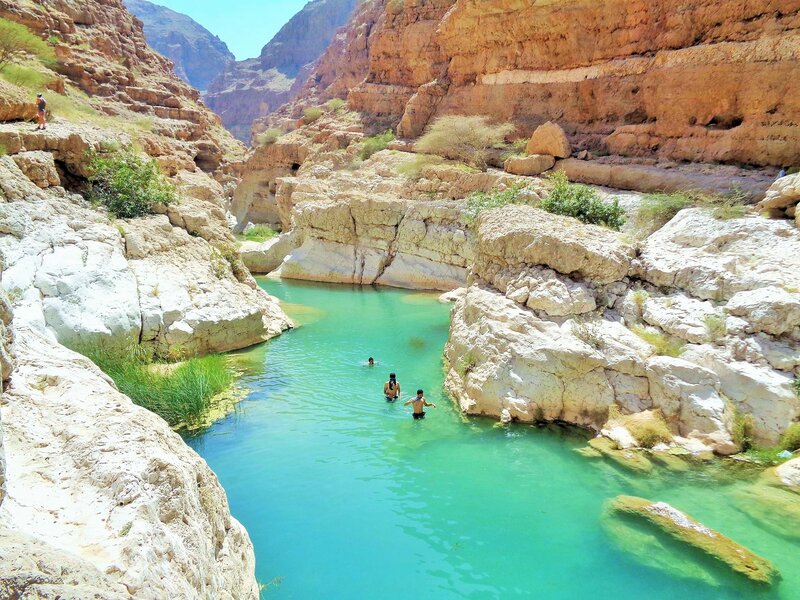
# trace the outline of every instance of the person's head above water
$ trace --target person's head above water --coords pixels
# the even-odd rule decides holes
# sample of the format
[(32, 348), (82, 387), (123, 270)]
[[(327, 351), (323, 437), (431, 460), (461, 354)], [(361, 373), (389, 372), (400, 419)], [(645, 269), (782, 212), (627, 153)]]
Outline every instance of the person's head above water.
[(392, 380), (396, 379), (396, 374), (394, 373), (390, 373), (389, 377), (391, 381)]
[(375, 361), (373, 357), (369, 357), (368, 362), (370, 365), (374, 364)]
[(422, 396), (424, 393), (425, 392), (421, 389), (418, 389), (417, 392), (417, 396)]

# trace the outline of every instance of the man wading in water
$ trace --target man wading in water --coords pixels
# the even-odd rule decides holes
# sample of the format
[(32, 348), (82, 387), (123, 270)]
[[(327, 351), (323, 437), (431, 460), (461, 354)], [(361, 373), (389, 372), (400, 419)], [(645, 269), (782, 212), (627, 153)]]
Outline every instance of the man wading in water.
[(404, 407), (410, 404), (413, 404), (413, 416), (414, 420), (424, 419), (426, 414), (424, 410), (425, 407), (437, 408), (434, 403), (428, 403), (424, 396), (424, 390), (418, 389), (416, 397), (410, 399), (404, 403)]
[(46, 130), (46, 109), (47, 103), (42, 94), (39, 93), (36, 100), (38, 123), (36, 130)]
[(386, 402), (395, 402), (400, 396), (401, 391), (400, 384), (397, 382), (395, 373), (391, 373), (390, 376), (389, 381), (385, 383), (384, 387), (384, 391)]

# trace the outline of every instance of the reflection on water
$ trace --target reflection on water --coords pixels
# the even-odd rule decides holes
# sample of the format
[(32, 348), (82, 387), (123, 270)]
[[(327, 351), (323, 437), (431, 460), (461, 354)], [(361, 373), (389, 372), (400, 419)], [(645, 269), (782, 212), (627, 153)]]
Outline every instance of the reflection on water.
[[(633, 476), (602, 460), (587, 459), (574, 451), (585, 445), (585, 434), (566, 427), (499, 426), (490, 420), (464, 420), (443, 393), (441, 353), (446, 340), (449, 306), (438, 303), (434, 295), (415, 295), (405, 291), (265, 281), (261, 284), (281, 299), (296, 319), (304, 311), (315, 319), (269, 343), (234, 356), (252, 393), (236, 413), (189, 442), (206, 458), (226, 488), (234, 515), (245, 524), (256, 546), (258, 580), (273, 583), (263, 592), (266, 598), (326, 599), (595, 598), (635, 599), (720, 598), (797, 598), (800, 592), (800, 559), (796, 543), (767, 526), (769, 509), (753, 511), (742, 499), (751, 498), (756, 474), (715, 465), (681, 472), (660, 468), (650, 477)], [(776, 590), (758, 591), (741, 579), (685, 556), (667, 543), (656, 546), (640, 530), (603, 518), (605, 502), (622, 493), (669, 502), (773, 561), (783, 573), (784, 581)], [(420, 386), (437, 406), (421, 423), (411, 420), (411, 408), (384, 402), (381, 388), (390, 371), (396, 372), (406, 398)], [(382, 364), (371, 368), (363, 365), (371, 355)], [(794, 516), (790, 503), (780, 514)], [(618, 548), (637, 549), (635, 556)]]

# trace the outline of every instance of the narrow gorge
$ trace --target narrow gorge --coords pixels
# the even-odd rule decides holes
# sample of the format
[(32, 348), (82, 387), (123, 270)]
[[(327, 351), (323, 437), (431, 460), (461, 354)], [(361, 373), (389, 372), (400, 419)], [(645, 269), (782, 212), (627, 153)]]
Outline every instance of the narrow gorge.
[[(0, 1), (0, 110), (0, 598), (577, 598), (795, 598), (800, 587), (796, 524), (800, 518), (800, 110), (800, 2), (703, 0), (688, 7), (674, 0), (591, 2), (584, 0), (313, 0), (251, 61), (235, 62), (223, 42), (182, 14), (137, 0)], [(385, 402), (381, 391), (389, 372), (399, 373), (403, 402)], [(424, 419), (410, 418), (417, 387), (431, 404)], [(46, 129), (35, 128), (37, 92), (47, 101)]]

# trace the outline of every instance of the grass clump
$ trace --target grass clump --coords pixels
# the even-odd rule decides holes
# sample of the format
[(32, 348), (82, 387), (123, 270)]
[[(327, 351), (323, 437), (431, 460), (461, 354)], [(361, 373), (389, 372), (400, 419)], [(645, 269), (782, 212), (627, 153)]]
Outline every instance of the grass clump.
[(484, 211), (505, 206), (511, 204), (519, 204), (523, 202), (523, 196), (524, 186), (521, 184), (515, 184), (510, 187), (503, 190), (497, 190), (486, 193), (484, 192), (476, 192), (470, 195), (466, 201), (466, 213), (468, 222), (473, 223), (477, 220), (478, 216)]
[(32, 92), (38, 92), (45, 88), (47, 84), (51, 82), (52, 77), (38, 69), (29, 66), (17, 64), (7, 64), (0, 73), (4, 80), (12, 84), (26, 89)]
[(631, 293), (631, 300), (634, 305), (637, 309), (640, 315), (643, 314), (646, 304), (649, 299), (649, 294), (646, 290), (642, 289), (637, 289)]
[(471, 349), (458, 359), (454, 368), (458, 375), (463, 379), (469, 375), (478, 365), (478, 360), (476, 355)]
[(726, 321), (724, 317), (716, 314), (709, 314), (704, 318), (704, 322), (706, 329), (709, 341), (713, 343), (716, 343), (724, 338), (727, 333)]
[(670, 443), (673, 439), (672, 434), (660, 410), (646, 411), (628, 415), (622, 415), (617, 405), (610, 405), (608, 421), (618, 423), (628, 430), (642, 448), (651, 449), (661, 443)]
[(8, 154), (8, 152), (7, 147), (3, 144), (0, 143), (0, 156), (4, 156)]
[(438, 156), (432, 155), (418, 154), (409, 160), (397, 166), (395, 170), (399, 174), (411, 180), (416, 181), (422, 178), (422, 172), (426, 167), (438, 165), (445, 163), (444, 159)]
[(259, 242), (263, 242), (269, 239), (271, 239), (278, 235), (278, 232), (266, 225), (255, 225), (245, 230), (243, 234), (244, 239), (248, 241)]
[(734, 442), (745, 452), (756, 449), (754, 443), (755, 423), (753, 418), (750, 414), (743, 413), (734, 407), (733, 410), (733, 418), (731, 428), (731, 435)]
[(338, 98), (334, 98), (326, 102), (326, 107), (329, 112), (333, 114), (336, 114), (342, 111), (346, 106), (346, 101), (342, 99)]
[(32, 55), (48, 66), (55, 63), (55, 53), (53, 49), (48, 43), (37, 36), (23, 25), (0, 17), (0, 71), (4, 71), (10, 64), (23, 60), (26, 55)]
[(551, 213), (576, 218), (584, 223), (604, 226), (618, 231), (625, 223), (625, 212), (616, 199), (610, 203), (603, 200), (595, 189), (583, 185), (570, 183), (565, 173), (558, 171), (549, 177), (554, 186), (548, 197), (539, 206), (544, 210)]
[(111, 214), (118, 218), (133, 218), (151, 214), (155, 205), (167, 205), (177, 201), (177, 192), (164, 176), (155, 160), (141, 156), (130, 149), (121, 149), (106, 155), (95, 154), (91, 157), (89, 182), (91, 186), (88, 196), (91, 202), (105, 205)]
[(630, 329), (643, 340), (652, 346), (656, 355), (677, 358), (684, 352), (686, 344), (684, 341), (644, 327), (640, 325), (634, 325)]
[(323, 110), (317, 107), (309, 107), (305, 109), (304, 108), (302, 120), (304, 124), (310, 124), (315, 122), (321, 118), (324, 113)]
[(261, 133), (256, 136), (256, 142), (258, 146), (265, 146), (270, 145), (276, 142), (280, 136), (284, 133), (282, 129), (276, 128), (270, 128), (265, 131)]
[(366, 160), (376, 153), (386, 149), (391, 142), (395, 140), (395, 135), (390, 129), (384, 132), (364, 139), (359, 155), (362, 160)]
[(673, 218), (678, 212), (695, 204), (696, 198), (691, 192), (679, 192), (670, 194), (664, 193), (648, 194), (643, 199), (638, 211), (638, 217), (644, 221), (653, 223), (664, 224)]
[(510, 124), (492, 124), (487, 116), (448, 116), (437, 119), (416, 144), (416, 150), (423, 153), (438, 155), (448, 159), (461, 161), (476, 167), (482, 170), (486, 170), (486, 163), (490, 150), (495, 147), (504, 145), (505, 139), (515, 128)]
[(710, 201), (713, 216), (720, 220), (728, 220), (741, 218), (747, 215), (748, 211), (746, 204), (749, 195), (739, 186), (734, 186), (726, 193), (720, 196), (712, 197)]
[(183, 362), (173, 364), (156, 362), (153, 353), (140, 346), (132, 344), (127, 347), (114, 350), (96, 347), (77, 350), (89, 358), (114, 381), (120, 391), (126, 395), (135, 403), (159, 415), (172, 427), (193, 425), (200, 422), (211, 407), (212, 398), (229, 388), (234, 380), (234, 373), (222, 355), (211, 355), (189, 359)]
[(785, 451), (794, 452), (800, 449), (800, 423), (792, 423), (784, 433), (781, 439), (780, 450)]

